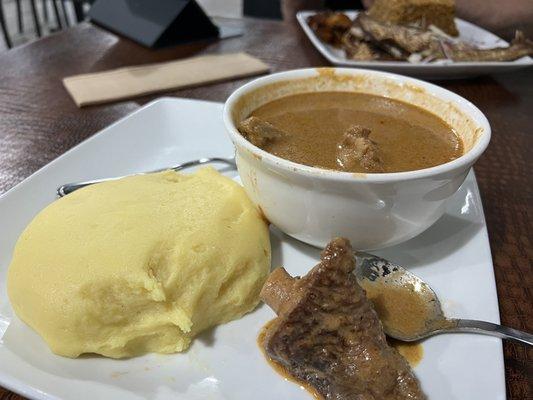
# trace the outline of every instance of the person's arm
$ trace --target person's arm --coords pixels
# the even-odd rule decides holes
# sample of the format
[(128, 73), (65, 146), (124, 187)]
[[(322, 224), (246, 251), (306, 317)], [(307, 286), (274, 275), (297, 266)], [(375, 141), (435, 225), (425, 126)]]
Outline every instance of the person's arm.
[(531, 36), (533, 33), (533, 0), (509, 0), (505, 1), (497, 0), (456, 0), (456, 13), (458, 17), (474, 23), (498, 34), (512, 34), (517, 29), (523, 30), (526, 35)]
[(309, 10), (320, 9), (324, 7), (324, 0), (281, 0), (283, 20), (288, 21), (292, 22), (295, 18), (296, 13), (300, 10), (308, 9)]

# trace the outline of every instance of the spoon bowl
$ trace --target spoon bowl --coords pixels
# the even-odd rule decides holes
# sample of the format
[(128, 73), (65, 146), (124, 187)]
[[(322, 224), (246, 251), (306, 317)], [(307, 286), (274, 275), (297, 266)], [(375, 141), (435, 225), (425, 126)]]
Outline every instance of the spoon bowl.
[(519, 341), (533, 346), (533, 335), (527, 333), (488, 322), (462, 319), (448, 319), (444, 314), (439, 300), (436, 294), (428, 284), (418, 277), (404, 268), (385, 259), (363, 252), (355, 253), (356, 265), (355, 274), (359, 283), (365, 290), (382, 322), (385, 333), (392, 338), (408, 342), (417, 341), (436, 334), (458, 332), (480, 333)]

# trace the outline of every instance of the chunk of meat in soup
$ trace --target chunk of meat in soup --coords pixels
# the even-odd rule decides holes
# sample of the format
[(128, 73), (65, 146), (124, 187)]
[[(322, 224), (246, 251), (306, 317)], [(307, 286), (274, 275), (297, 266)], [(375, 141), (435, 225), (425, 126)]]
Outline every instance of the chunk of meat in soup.
[(337, 147), (337, 163), (342, 170), (348, 171), (353, 170), (355, 166), (360, 165), (369, 172), (383, 172), (383, 162), (380, 153), (379, 145), (370, 138), (371, 130), (358, 125), (353, 125), (344, 133), (342, 139)]
[(282, 137), (286, 134), (285, 133), (270, 123), (259, 118), (252, 116), (240, 122), (238, 128), (239, 132), (251, 143), (256, 146), (262, 148), (273, 141)]

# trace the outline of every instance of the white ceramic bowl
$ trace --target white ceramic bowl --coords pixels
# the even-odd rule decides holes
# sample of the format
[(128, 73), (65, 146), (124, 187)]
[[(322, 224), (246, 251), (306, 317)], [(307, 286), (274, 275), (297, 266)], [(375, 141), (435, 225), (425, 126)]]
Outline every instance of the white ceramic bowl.
[[(447, 90), (426, 82), (394, 74), (360, 69), (323, 68), (295, 70), (270, 75), (255, 80), (237, 89), (227, 100), (224, 110), (224, 123), (235, 146), (238, 170), (244, 186), (249, 196), (262, 210), (268, 220), (290, 236), (312, 245), (322, 247), (334, 236), (348, 237), (356, 250), (372, 249), (390, 246), (408, 240), (428, 228), (443, 215), (445, 201), (455, 193), (463, 182), (472, 165), (488, 146), (491, 133), (489, 123), (480, 110), (467, 100)], [(272, 155), (251, 144), (239, 134), (236, 125), (258, 107), (272, 100), (291, 94), (318, 91), (353, 91), (379, 95), (404, 101), (418, 106), (438, 115), (454, 128), (463, 141), (465, 149), (464, 155), (448, 163), (421, 170), (395, 173), (367, 174), (340, 172), (301, 165)]]

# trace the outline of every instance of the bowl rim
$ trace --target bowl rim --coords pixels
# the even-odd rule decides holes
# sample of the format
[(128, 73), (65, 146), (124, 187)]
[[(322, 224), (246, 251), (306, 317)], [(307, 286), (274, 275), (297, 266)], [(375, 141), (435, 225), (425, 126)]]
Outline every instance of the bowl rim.
[[(284, 71), (257, 78), (245, 84), (234, 91), (225, 102), (223, 110), (223, 121), (230, 138), (236, 147), (240, 146), (247, 150), (258, 159), (270, 166), (291, 173), (321, 179), (349, 181), (380, 182), (400, 181), (425, 178), (446, 173), (453, 170), (471, 166), (481, 155), (489, 145), (491, 134), (491, 127), (485, 115), (471, 102), (447, 89), (425, 81), (397, 74), (369, 69), (351, 68), (325, 67), (327, 68), (307, 68)], [(474, 144), (472, 148), (456, 159), (449, 162), (428, 168), (418, 170), (387, 173), (359, 173), (338, 171), (308, 166), (284, 159), (267, 152), (252, 144), (239, 133), (232, 119), (233, 110), (236, 104), (243, 95), (266, 85), (277, 82), (303, 79), (315, 76), (323, 69), (343, 75), (359, 76), (363, 75), (380, 77), (395, 82), (419, 87), (431, 95), (445, 101), (451, 101), (477, 125), (482, 129), (482, 133)]]

